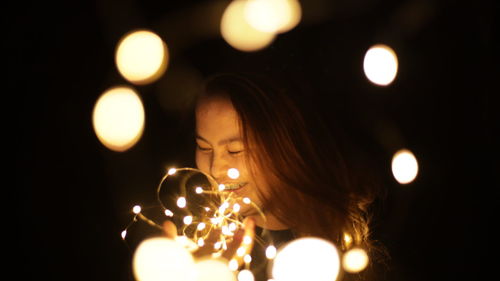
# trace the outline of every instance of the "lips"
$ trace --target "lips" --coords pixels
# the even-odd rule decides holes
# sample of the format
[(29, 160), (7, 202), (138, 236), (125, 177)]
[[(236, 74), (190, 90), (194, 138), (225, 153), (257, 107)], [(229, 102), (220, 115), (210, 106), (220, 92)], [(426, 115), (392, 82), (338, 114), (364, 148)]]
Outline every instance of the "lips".
[(239, 190), (247, 184), (247, 182), (242, 182), (244, 183), (228, 183), (223, 185), (225, 186), (224, 190), (231, 191)]

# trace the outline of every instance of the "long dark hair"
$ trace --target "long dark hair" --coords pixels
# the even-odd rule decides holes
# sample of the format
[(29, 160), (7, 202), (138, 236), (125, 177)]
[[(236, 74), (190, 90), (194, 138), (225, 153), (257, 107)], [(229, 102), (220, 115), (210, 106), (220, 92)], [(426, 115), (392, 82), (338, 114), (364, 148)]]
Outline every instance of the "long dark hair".
[[(222, 95), (228, 97), (239, 115), (248, 158), (255, 162), (264, 173), (267, 184), (271, 187), (269, 191), (259, 193), (263, 203), (263, 209), (272, 214), (291, 229), (297, 237), (306, 236), (322, 237), (331, 241), (345, 250), (354, 245), (362, 247), (369, 253), (376, 247), (370, 237), (369, 225), (370, 219), (369, 206), (379, 194), (380, 187), (374, 184), (361, 184), (349, 163), (334, 131), (315, 111), (314, 105), (294, 90), (253, 74), (219, 74), (208, 78), (203, 91), (204, 96)], [(345, 239), (347, 234), (351, 241)]]

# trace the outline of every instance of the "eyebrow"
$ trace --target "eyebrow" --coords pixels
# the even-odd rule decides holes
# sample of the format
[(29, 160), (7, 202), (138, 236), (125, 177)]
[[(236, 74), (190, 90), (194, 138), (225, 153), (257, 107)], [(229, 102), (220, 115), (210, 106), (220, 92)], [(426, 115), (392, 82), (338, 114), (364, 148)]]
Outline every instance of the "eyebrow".
[[(222, 140), (217, 143), (218, 146), (224, 145), (235, 141), (241, 141), (243, 140), (239, 137), (235, 137), (237, 136), (233, 137), (232, 137), (225, 139)], [(201, 140), (209, 144), (211, 143), (208, 140), (197, 134), (196, 133), (196, 138)]]

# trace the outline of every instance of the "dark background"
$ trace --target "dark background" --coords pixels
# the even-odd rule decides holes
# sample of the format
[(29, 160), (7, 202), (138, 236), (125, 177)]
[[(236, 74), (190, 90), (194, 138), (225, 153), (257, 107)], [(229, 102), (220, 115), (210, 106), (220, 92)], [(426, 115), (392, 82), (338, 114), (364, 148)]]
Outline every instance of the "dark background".
[[(265, 73), (291, 72), (311, 84), (322, 106), (344, 123), (360, 145), (379, 152), (379, 162), (388, 196), (378, 209), (374, 234), (391, 252), (390, 271), (382, 280), (478, 280), (480, 276), (495, 276), (496, 238), (492, 230), (497, 221), (499, 174), (497, 141), (493, 137), (498, 107), (498, 45), (493, 44), (498, 16), (492, 1), (446, 1), (318, 0), (302, 1), (303, 20), (294, 30), (278, 36), (271, 46), (261, 52), (245, 53), (234, 50), (217, 35), (217, 23), (227, 1), (43, 1), (23, 2), (3, 12), (8, 31), (2, 42), (7, 48), (8, 86), (4, 96), (15, 97), (15, 105), (6, 104), (6, 109), (14, 111), (16, 122), (13, 138), (16, 161), (15, 189), (16, 237), (21, 250), (13, 261), (28, 279), (69, 280), (132, 280), (130, 269), (131, 251), (119, 235), (132, 218), (130, 210), (134, 204), (152, 205), (155, 188), (168, 166), (192, 165), (190, 129), (183, 117), (190, 99), (182, 94), (192, 92), (196, 80), (219, 70), (261, 69)], [(119, 75), (114, 65), (114, 49), (121, 36), (134, 28), (151, 28), (166, 41), (171, 53), (169, 68), (161, 80), (150, 85), (135, 87), (141, 95), (146, 111), (146, 125), (143, 137), (135, 147), (124, 153), (112, 152), (101, 145), (93, 132), (91, 121), (92, 109), (99, 95), (112, 86), (129, 83)], [(362, 59), (368, 47), (376, 43), (387, 43), (398, 53), (399, 71), (395, 81), (390, 87), (377, 87), (367, 82), (362, 69)], [(390, 172), (390, 160), (394, 152), (403, 147), (411, 149), (419, 160), (420, 172), (415, 182), (405, 186), (396, 183)]]

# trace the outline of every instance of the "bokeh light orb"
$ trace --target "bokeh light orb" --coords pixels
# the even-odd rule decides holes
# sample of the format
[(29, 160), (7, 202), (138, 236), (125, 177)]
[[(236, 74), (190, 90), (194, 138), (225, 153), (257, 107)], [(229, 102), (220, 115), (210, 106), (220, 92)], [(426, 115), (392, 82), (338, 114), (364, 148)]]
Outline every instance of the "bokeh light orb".
[(196, 269), (193, 257), (182, 245), (170, 239), (158, 237), (147, 239), (141, 242), (134, 253), (133, 260), (133, 272), (137, 281), (193, 281), (196, 276)]
[(220, 259), (203, 259), (196, 262), (197, 273), (197, 277), (196, 281), (236, 281), (236, 277), (233, 271), (231, 271), (226, 262), (224, 262)]
[(338, 252), (335, 246), (329, 241), (323, 239), (311, 237), (306, 237), (291, 241), (279, 250), (274, 260), (272, 271), (272, 276), (275, 281), (302, 281), (304, 280), (327, 281), (337, 280), (340, 267), (340, 261)]
[(415, 179), (417, 175), (419, 170), (419, 166), (416, 158), (412, 152), (406, 149), (401, 149), (395, 153), (392, 159), (392, 172), (395, 179), (401, 184), (406, 184), (411, 183)]
[(246, 269), (244, 269), (239, 272), (237, 277), (238, 279), (238, 281), (254, 281), (255, 279), (253, 274), (250, 270)]
[(363, 65), (364, 72), (369, 81), (377, 85), (386, 86), (392, 83), (395, 78), (397, 74), (398, 68), (398, 60), (396, 54), (393, 49), (386, 45), (381, 44), (377, 44), (369, 48), (365, 55)]
[(168, 51), (167, 46), (159, 36), (153, 32), (146, 30), (136, 30), (124, 35), (117, 45), (115, 56), (115, 62), (119, 72), (125, 79), (135, 84), (142, 85), (150, 83), (156, 80), (164, 74), (168, 63)]
[(365, 269), (368, 264), (369, 260), (369, 258), (365, 250), (364, 250), (360, 248), (352, 248), (343, 255), (342, 260), (342, 265), (344, 270), (351, 273), (356, 273), (361, 271)]
[(296, 0), (248, 0), (245, 6), (245, 18), (250, 25), (254, 28), (261, 31), (275, 33), (282, 33), (290, 30), (296, 26), (300, 21), (302, 13), (300, 3)]
[(250, 52), (262, 49), (270, 44), (275, 39), (275, 33), (271, 32), (266, 32), (258, 30), (251, 26), (247, 21), (245, 17), (245, 9), (247, 2), (246, 0), (234, 0), (226, 8), (222, 16), (220, 27), (221, 34), (225, 41), (234, 48), (243, 51)]
[(99, 97), (94, 107), (92, 118), (93, 127), (99, 141), (105, 146), (111, 150), (121, 152), (126, 151), (136, 144), (141, 137), (144, 129), (145, 115), (143, 104), (138, 94), (132, 89), (128, 87), (115, 87), (108, 90)]

